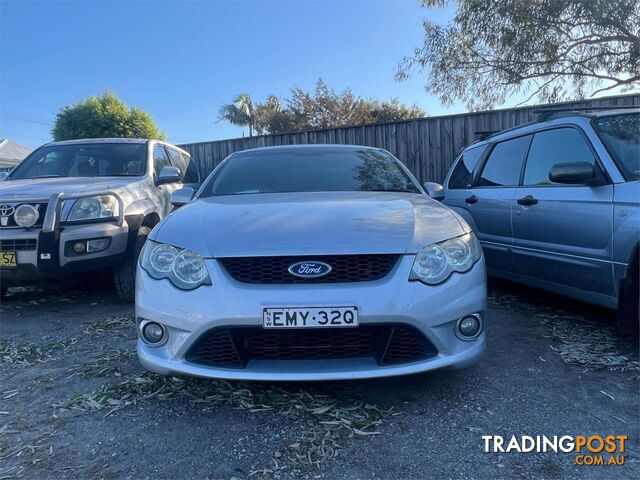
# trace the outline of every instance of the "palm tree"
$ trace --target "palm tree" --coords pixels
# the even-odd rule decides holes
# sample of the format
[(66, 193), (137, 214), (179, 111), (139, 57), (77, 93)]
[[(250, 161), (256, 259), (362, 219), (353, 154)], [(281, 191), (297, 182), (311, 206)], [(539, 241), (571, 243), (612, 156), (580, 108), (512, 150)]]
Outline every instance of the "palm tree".
[(219, 120), (226, 120), (232, 124), (243, 127), (248, 125), (249, 129), (249, 136), (253, 136), (253, 129), (255, 121), (253, 103), (250, 95), (246, 93), (241, 93), (234, 98), (232, 103), (223, 105), (220, 107), (219, 114)]
[(219, 120), (225, 120), (235, 125), (249, 127), (250, 138), (255, 130), (259, 134), (264, 133), (265, 126), (273, 113), (280, 112), (282, 108), (282, 104), (279, 98), (274, 95), (269, 95), (263, 104), (258, 104), (254, 105), (250, 95), (245, 93), (241, 93), (234, 98), (232, 103), (223, 105), (219, 111)]
[(266, 107), (272, 110), (277, 112), (281, 111), (282, 108), (282, 104), (280, 100), (277, 96), (273, 95), (269, 95), (266, 100), (264, 104)]

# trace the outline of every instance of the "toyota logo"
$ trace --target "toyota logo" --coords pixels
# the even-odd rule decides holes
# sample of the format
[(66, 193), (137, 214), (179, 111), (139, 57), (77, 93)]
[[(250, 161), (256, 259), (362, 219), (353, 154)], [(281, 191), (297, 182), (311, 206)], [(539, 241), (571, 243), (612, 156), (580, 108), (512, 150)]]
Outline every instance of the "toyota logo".
[(4, 217), (9, 216), (13, 214), (16, 208), (12, 205), (6, 204), (2, 204), (4, 205), (0, 205), (0, 216)]

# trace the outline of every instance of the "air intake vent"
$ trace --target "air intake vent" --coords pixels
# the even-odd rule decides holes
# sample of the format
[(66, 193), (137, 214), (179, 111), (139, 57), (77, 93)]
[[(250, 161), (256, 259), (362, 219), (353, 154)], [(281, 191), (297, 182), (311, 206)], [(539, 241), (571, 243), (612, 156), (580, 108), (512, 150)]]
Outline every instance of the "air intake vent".
[(204, 333), (189, 351), (186, 358), (190, 362), (222, 368), (243, 368), (251, 360), (317, 360), (332, 359), (373, 358), (381, 365), (389, 365), (421, 360), (437, 355), (437, 350), (419, 331), (412, 327), (404, 325), (364, 325), (351, 329), (267, 330), (257, 327), (216, 328)]

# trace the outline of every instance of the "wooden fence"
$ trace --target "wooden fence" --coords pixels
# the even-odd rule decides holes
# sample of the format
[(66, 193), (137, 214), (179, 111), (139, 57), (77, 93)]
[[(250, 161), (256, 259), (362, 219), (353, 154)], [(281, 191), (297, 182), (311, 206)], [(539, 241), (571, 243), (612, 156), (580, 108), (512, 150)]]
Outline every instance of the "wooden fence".
[[(516, 108), (432, 117), (381, 124), (374, 124), (251, 137), (180, 145), (191, 154), (203, 175), (207, 175), (227, 156), (236, 151), (259, 147), (295, 144), (352, 144), (378, 147), (388, 150), (403, 162), (421, 182), (428, 181), (441, 182), (459, 151), (477, 139), (477, 132), (502, 130), (537, 119), (535, 111), (548, 105), (538, 105)], [(552, 107), (603, 107), (621, 105), (640, 105), (640, 95), (635, 94), (556, 104)]]

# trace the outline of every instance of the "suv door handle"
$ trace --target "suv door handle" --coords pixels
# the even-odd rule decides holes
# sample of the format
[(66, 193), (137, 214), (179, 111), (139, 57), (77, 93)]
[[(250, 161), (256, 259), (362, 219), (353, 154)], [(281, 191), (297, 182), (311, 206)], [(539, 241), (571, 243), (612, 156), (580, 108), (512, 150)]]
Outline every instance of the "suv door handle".
[(465, 199), (465, 202), (469, 204), (474, 204), (478, 202), (478, 200), (477, 196), (473, 195), (471, 195), (471, 196)]
[(524, 197), (517, 200), (518, 205), (529, 206), (534, 205), (538, 203), (538, 200), (531, 195), (528, 195)]

